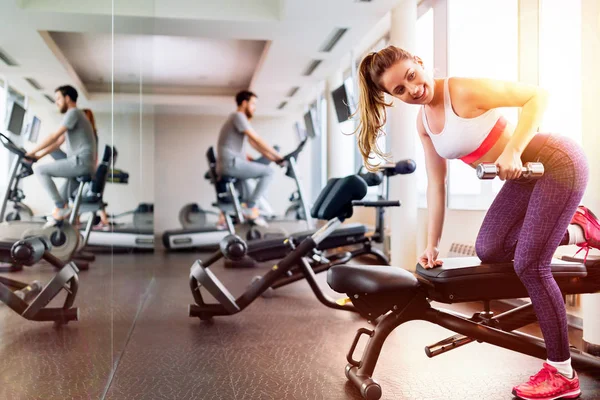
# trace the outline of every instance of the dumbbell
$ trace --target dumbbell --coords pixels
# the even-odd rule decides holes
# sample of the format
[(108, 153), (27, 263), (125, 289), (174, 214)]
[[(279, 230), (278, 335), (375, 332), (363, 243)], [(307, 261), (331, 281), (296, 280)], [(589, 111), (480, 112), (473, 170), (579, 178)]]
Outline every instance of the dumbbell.
[[(526, 178), (541, 178), (544, 174), (544, 167), (542, 163), (536, 162), (527, 162), (522, 168), (522, 176)], [(478, 165), (476, 169), (477, 177), (480, 179), (493, 179), (498, 176), (499, 170), (496, 164), (490, 163), (483, 163)]]

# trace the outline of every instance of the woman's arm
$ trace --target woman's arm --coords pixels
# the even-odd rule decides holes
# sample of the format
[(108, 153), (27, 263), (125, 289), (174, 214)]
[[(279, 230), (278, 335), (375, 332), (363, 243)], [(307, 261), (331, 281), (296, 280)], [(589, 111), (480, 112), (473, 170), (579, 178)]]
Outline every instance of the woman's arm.
[(428, 184), (427, 185), (428, 230), (427, 245), (428, 248), (437, 248), (441, 238), (445, 216), (446, 202), (446, 191), (447, 161), (438, 154), (434, 147), (430, 137), (427, 134), (422, 124), (421, 115), (422, 110), (420, 110), (417, 123), (417, 127), (424, 150)]
[(520, 156), (536, 133), (546, 109), (549, 97), (547, 91), (539, 87), (522, 83), (484, 79), (453, 78), (455, 91), (461, 101), (466, 101), (470, 106), (484, 110), (501, 107), (521, 107), (521, 113), (515, 130), (504, 151), (497, 163), (500, 168), (499, 179), (511, 179), (518, 178), (521, 173)]

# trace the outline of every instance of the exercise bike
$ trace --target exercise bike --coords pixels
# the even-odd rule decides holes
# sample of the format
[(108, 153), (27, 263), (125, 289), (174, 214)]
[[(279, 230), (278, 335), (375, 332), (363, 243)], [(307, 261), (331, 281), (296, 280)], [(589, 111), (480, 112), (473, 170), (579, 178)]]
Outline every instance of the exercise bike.
[[(212, 227), (217, 225), (220, 213), (210, 210), (205, 209), (196, 203), (186, 203), (180, 210), (178, 214), (178, 219), (183, 229), (200, 229)], [(272, 208), (265, 198), (260, 198), (257, 203), (261, 216), (268, 220), (276, 218)], [(286, 211), (286, 218), (288, 217), (287, 213), (301, 207), (298, 191), (295, 191), (290, 197), (291, 204)], [(273, 162), (264, 156), (252, 160), (253, 162), (268, 165)], [(204, 178), (212, 182), (213, 175), (210, 170), (205, 173)], [(273, 148), (279, 153), (280, 147), (274, 144)], [(250, 193), (237, 193), (241, 196), (248, 196)], [(296, 213), (289, 219), (298, 219)], [(254, 188), (248, 180), (249, 190)]]
[[(5, 148), (15, 156), (9, 172), (9, 180), (0, 209), (0, 240), (9, 241), (14, 241), (33, 236), (45, 236), (52, 245), (51, 254), (60, 260), (65, 261), (69, 260), (78, 248), (79, 238), (79, 231), (73, 226), (80, 206), (84, 184), (92, 180), (90, 175), (76, 177), (79, 184), (72, 212), (69, 221), (57, 221), (53, 226), (44, 221), (38, 221), (32, 220), (28, 221), (20, 220), (6, 221), (5, 215), (9, 199), (19, 190), (17, 186), (18, 182), (31, 168), (31, 164), (36, 161), (26, 156), (26, 150), (17, 145), (5, 135), (0, 133), (0, 141)], [(12, 272), (21, 270), (23, 266), (14, 264), (9, 259), (0, 255), (0, 261), (11, 263), (9, 267), (0, 267), (0, 272)]]
[[(206, 154), (209, 167), (208, 173), (212, 184), (214, 185), (216, 190), (217, 200), (213, 205), (223, 212), (229, 234), (236, 234), (236, 228), (245, 228), (245, 236), (247, 240), (254, 240), (269, 237), (286, 237), (288, 233), (281, 229), (269, 232), (262, 229), (251, 221), (247, 220), (243, 214), (240, 202), (240, 194), (236, 188), (237, 178), (226, 176), (219, 176), (216, 169), (217, 160), (214, 148), (210, 147)], [(282, 157), (284, 161), (286, 170), (285, 175), (294, 180), (296, 187), (296, 192), (301, 206), (304, 210), (304, 215), (309, 215), (309, 208), (306, 197), (300, 179), (296, 162), (299, 155), (303, 150), (309, 138), (305, 138), (294, 150)], [(309, 217), (305, 221), (306, 229), (313, 229), (314, 224)]]
[[(382, 388), (372, 377), (380, 353), (387, 337), (395, 328), (408, 321), (419, 320), (427, 321), (458, 333), (425, 348), (427, 357), (434, 357), (475, 341), (488, 343), (534, 357), (546, 359), (546, 351), (543, 340), (514, 331), (538, 320), (531, 303), (520, 306), (498, 315), (490, 311), (490, 301), (495, 300), (528, 298), (527, 291), (516, 274), (512, 263), (485, 264), (475, 257), (445, 259), (441, 267), (425, 269), (418, 263), (414, 274), (402, 268), (385, 266), (378, 267), (346, 266), (334, 266), (329, 270), (327, 280), (330, 287), (337, 292), (346, 294), (358, 312), (376, 325), (373, 330), (362, 328), (358, 331), (347, 355), (346, 377), (359, 389), (363, 398), (370, 400), (381, 399)], [(600, 292), (600, 264), (590, 266), (554, 259), (551, 265), (553, 275), (564, 295)], [(483, 302), (483, 310), (470, 317), (432, 307), (430, 301), (448, 304), (467, 302)], [(571, 347), (571, 358), (574, 365), (596, 368), (600, 368), (600, 359)], [(477, 169), (477, 176), (481, 179), (491, 179), (497, 175), (497, 167), (493, 164), (480, 164)], [(543, 165), (539, 163), (527, 163), (523, 170), (524, 177), (535, 178), (543, 176)], [(363, 335), (369, 338), (360, 360), (354, 359), (354, 353), (360, 339)]]
[[(207, 248), (214, 249), (219, 247), (220, 241), (230, 234), (239, 234), (249, 240), (253, 240), (270, 237), (275, 238), (283, 238), (287, 237), (287, 232), (279, 227), (272, 228), (280, 223), (275, 221), (270, 228), (264, 229), (244, 217), (241, 206), (239, 193), (235, 186), (238, 179), (226, 176), (220, 177), (217, 173), (216, 164), (217, 166), (216, 152), (211, 146), (206, 153), (209, 169), (206, 175), (214, 186), (216, 193), (216, 202), (211, 204), (223, 213), (226, 222), (227, 230), (215, 227), (173, 230), (165, 231), (163, 235), (163, 243), (166, 249), (175, 250), (198, 248)], [(294, 180), (304, 208), (308, 210), (307, 202), (297, 172), (296, 159), (306, 143), (306, 138), (296, 149), (285, 156), (286, 166), (286, 175)], [(313, 223), (310, 218), (305, 221), (307, 229), (312, 229)], [(308, 215), (308, 211), (304, 214)]]
[(29, 221), (34, 218), (33, 210), (23, 202), (26, 196), (20, 186), (20, 181), (25, 178), (33, 174), (33, 170), (30, 163), (24, 163), (19, 174), (15, 178), (13, 185), (9, 188), (7, 201), (11, 203), (9, 208), (5, 209), (5, 221), (17, 221), (22, 220)]

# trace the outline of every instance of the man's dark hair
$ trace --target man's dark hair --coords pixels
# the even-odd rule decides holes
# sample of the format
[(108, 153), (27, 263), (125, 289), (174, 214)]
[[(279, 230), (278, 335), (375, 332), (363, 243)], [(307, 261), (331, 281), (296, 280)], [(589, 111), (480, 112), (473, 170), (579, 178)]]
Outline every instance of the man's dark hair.
[(236, 102), (239, 107), (243, 102), (244, 101), (248, 101), (253, 97), (258, 97), (256, 94), (250, 91), (246, 90), (239, 92), (236, 96)]
[(69, 96), (73, 102), (77, 102), (78, 97), (78, 93), (76, 89), (73, 87), (69, 85), (59, 86), (55, 91), (56, 92), (61, 92), (61, 93), (64, 97)]

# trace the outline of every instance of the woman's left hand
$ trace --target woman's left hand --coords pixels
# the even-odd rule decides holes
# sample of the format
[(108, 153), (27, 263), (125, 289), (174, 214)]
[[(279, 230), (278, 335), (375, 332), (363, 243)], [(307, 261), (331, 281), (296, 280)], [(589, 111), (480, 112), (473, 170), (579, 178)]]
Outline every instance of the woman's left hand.
[(522, 174), (522, 169), (523, 165), (520, 156), (522, 155), (517, 151), (507, 148), (503, 152), (500, 156), (495, 163), (498, 168), (498, 176), (501, 180), (505, 180), (518, 179)]

